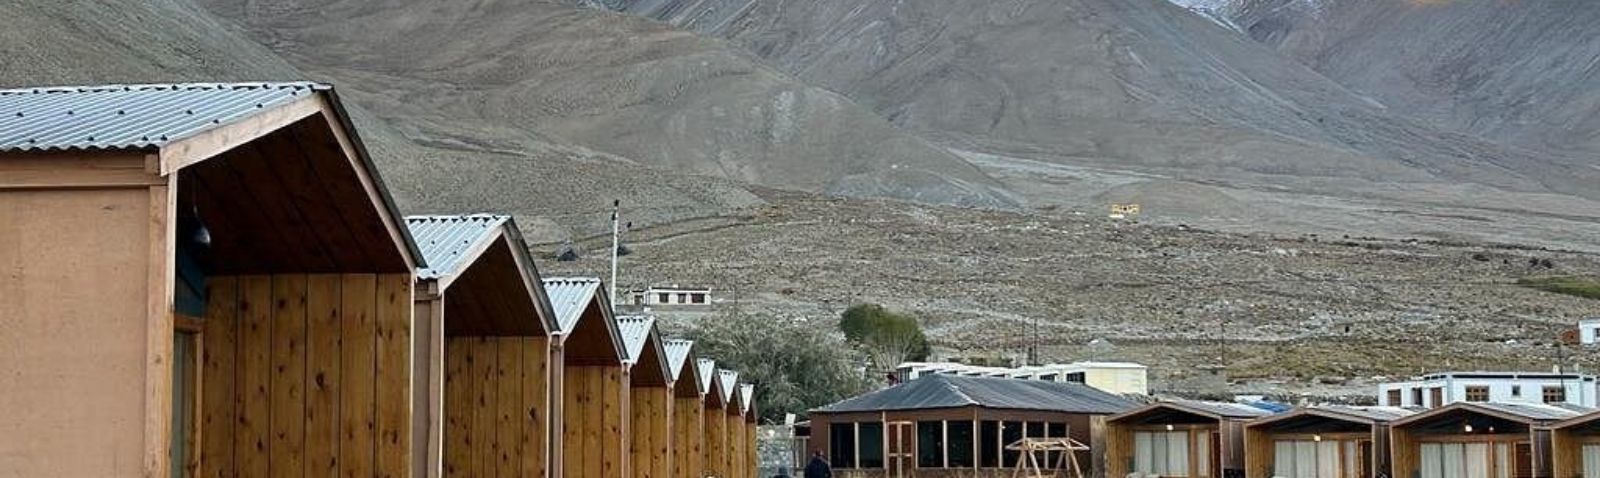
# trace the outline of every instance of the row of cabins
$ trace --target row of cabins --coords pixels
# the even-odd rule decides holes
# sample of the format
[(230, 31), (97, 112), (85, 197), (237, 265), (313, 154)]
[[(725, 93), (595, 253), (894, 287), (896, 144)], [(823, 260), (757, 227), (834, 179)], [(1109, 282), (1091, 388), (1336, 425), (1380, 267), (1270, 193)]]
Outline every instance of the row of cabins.
[[(1037, 452), (1032, 462), (1063, 477), (1074, 460), (1086, 476), (1119, 477), (1258, 478), (1519, 478), (1600, 478), (1600, 412), (1578, 406), (1510, 403), (1458, 403), (1430, 410), (1390, 407), (1322, 406), (1277, 413), (1243, 404), (1178, 400), (1142, 404), (1079, 384), (936, 374), (813, 410), (799, 440), (803, 449), (826, 456), (840, 477), (1010, 477), (1027, 455), (1011, 447), (1023, 439), (1068, 438), (1087, 446), (1083, 451)], [(1076, 454), (1064, 460), (1059, 453)]]
[(512, 218), (501, 215), (401, 217), (332, 88), (314, 82), (105, 86), (0, 90), (0, 377), (0, 477), (615, 477), (752, 477), (755, 473), (755, 389), (696, 353), (692, 343), (663, 337), (651, 318), (615, 316), (599, 279), (541, 279)]

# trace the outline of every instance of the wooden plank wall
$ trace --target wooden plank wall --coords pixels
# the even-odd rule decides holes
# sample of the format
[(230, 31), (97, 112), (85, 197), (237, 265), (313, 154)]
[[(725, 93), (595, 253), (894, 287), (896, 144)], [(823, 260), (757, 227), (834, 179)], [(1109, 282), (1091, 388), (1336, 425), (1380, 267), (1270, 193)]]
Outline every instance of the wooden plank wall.
[(632, 466), (632, 476), (636, 478), (673, 478), (673, 425), (674, 402), (671, 387), (640, 387), (631, 389), (631, 412), (630, 455)]
[(410, 478), (410, 354), (412, 279), (409, 274), (358, 274), (324, 275), (287, 274), (268, 276), (217, 277), (210, 279), (202, 349), (200, 477), (289, 477), (318, 476)]
[(724, 409), (707, 408), (704, 415), (705, 452), (704, 463), (704, 476), (726, 477), (727, 452), (726, 447), (728, 441), (726, 435), (727, 421), (725, 417), (726, 413)]
[(445, 477), (547, 477), (548, 447), (548, 339), (541, 337), (447, 337), (445, 341), (444, 455), (443, 466)]
[(563, 466), (565, 476), (591, 478), (630, 478), (629, 429), (631, 403), (629, 385), (620, 366), (569, 365), (564, 369), (563, 386)]
[(749, 473), (745, 470), (744, 461), (744, 418), (740, 415), (727, 415), (725, 428), (724, 430), (726, 439), (725, 452), (724, 456), (726, 461), (723, 470), (726, 478), (748, 478)]
[(676, 398), (673, 413), (673, 448), (674, 452), (673, 465), (673, 476), (681, 478), (699, 478), (703, 476), (704, 432), (704, 400), (698, 397)]
[[(743, 442), (746, 450), (745, 457), (745, 462), (750, 478), (760, 478), (757, 443), (758, 423), (747, 421), (745, 427), (745, 434), (743, 438)], [(975, 439), (974, 451), (976, 451), (976, 438)], [(976, 432), (973, 437), (977, 437)]]

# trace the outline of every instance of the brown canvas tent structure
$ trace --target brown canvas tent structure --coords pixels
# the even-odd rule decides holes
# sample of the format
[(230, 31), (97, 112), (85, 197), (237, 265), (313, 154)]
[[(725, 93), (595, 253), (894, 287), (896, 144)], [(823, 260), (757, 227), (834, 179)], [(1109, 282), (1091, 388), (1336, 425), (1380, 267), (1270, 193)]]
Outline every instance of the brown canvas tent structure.
[(1519, 403), (1459, 402), (1391, 421), (1390, 445), (1394, 476), (1424, 478), (1487, 478), (1500, 476), (1535, 477), (1551, 477), (1550, 425), (1582, 415), (1577, 406)]
[(1287, 413), (1260, 418), (1245, 425), (1245, 478), (1308, 477), (1361, 478), (1392, 475), (1389, 448), (1389, 422), (1412, 415), (1416, 410), (1392, 407), (1321, 406), (1296, 409)]
[(417, 394), (414, 400), (419, 433), (415, 439), (420, 476), (547, 476), (549, 459), (550, 334), (556, 327), (555, 314), (516, 224), (509, 216), (477, 215), (407, 217), (407, 224), (429, 266), (419, 270), (416, 301), (419, 340), (414, 365)]
[(628, 355), (627, 364), (630, 402), (627, 411), (631, 419), (626, 422), (625, 433), (629, 442), (630, 475), (637, 478), (666, 478), (672, 475), (671, 430), (673, 408), (672, 385), (668, 359), (654, 319), (649, 317), (630, 316), (617, 319)]
[(1591, 412), (1549, 425), (1551, 444), (1552, 464), (1552, 476), (1559, 478), (1584, 478), (1600, 476), (1600, 412)]
[(727, 405), (724, 410), (722, 433), (723, 437), (721, 472), (720, 478), (747, 478), (747, 473), (743, 469), (743, 440), (745, 436), (744, 407), (739, 391), (738, 373), (730, 370), (718, 370), (718, 377)]
[(0, 413), (0, 470), (16, 476), (168, 477), (173, 469), (198, 476), (290, 474), (334, 476), (409, 476), (412, 471), (411, 373), (413, 269), (424, 265), (358, 136), (331, 86), (303, 83), (121, 85), (0, 90), (0, 271), (0, 306), (9, 346), (0, 347), (0, 373), (7, 378)]
[(551, 476), (623, 478), (628, 476), (628, 438), (625, 433), (630, 399), (625, 360), (627, 356), (609, 301), (602, 290), (602, 281), (594, 278), (545, 278), (544, 283), (558, 321), (550, 366), (562, 370), (562, 381), (552, 383), (553, 403), (562, 407), (552, 413), (552, 428), (562, 430), (553, 440)]
[[(1009, 450), (1005, 447), (1024, 438), (1070, 438), (1082, 443), (1100, 443), (1101, 423), (1106, 416), (1132, 409), (1136, 404), (1122, 397), (1080, 384), (988, 377), (975, 377), (934, 374), (849, 399), (810, 412), (809, 451), (824, 453), (838, 477), (1010, 477), (1022, 456), (1019, 450)], [(1091, 456), (1100, 450), (1075, 452), (1078, 463), (1092, 463)], [(1042, 461), (1052, 464), (1062, 462), (1051, 456)]]
[(1242, 404), (1185, 400), (1171, 400), (1153, 403), (1106, 419), (1107, 441), (1105, 464), (1107, 475), (1120, 477), (1130, 473), (1168, 477), (1219, 477), (1241, 473), (1245, 466), (1243, 426), (1246, 421), (1270, 415), (1268, 411)]
[(672, 476), (697, 478), (703, 476), (703, 457), (705, 401), (703, 391), (709, 381), (698, 365), (699, 361), (695, 355), (692, 340), (665, 340), (664, 344), (673, 381), (672, 452)]

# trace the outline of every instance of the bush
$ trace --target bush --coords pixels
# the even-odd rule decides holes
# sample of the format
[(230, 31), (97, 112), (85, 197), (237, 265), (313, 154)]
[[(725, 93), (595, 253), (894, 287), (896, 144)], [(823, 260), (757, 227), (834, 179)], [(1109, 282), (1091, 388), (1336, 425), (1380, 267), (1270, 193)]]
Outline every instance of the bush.
[(858, 304), (847, 309), (841, 316), (839, 327), (847, 339), (863, 349), (872, 361), (876, 372), (888, 372), (904, 361), (925, 361), (932, 351), (917, 321), (912, 317), (892, 312), (877, 304)]
[(808, 410), (833, 403), (863, 392), (867, 384), (851, 364), (851, 354), (839, 353), (849, 348), (839, 336), (810, 321), (760, 316), (739, 315), (707, 318), (687, 334), (694, 341), (697, 356), (717, 360), (719, 367), (739, 372), (742, 381), (756, 385), (756, 404), (761, 420), (766, 423), (781, 422), (785, 413), (805, 414)]
[(1574, 276), (1557, 276), (1553, 277), (1526, 277), (1516, 281), (1519, 285), (1549, 292), (1593, 299), (1600, 299), (1600, 281), (1593, 278)]

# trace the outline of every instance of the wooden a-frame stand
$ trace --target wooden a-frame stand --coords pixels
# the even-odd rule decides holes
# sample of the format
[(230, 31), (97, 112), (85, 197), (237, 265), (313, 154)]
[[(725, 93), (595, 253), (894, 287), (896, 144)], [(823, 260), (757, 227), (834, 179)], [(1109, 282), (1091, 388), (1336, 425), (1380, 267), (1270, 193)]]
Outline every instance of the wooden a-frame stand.
[[(1079, 451), (1088, 451), (1090, 447), (1070, 438), (1024, 438), (1006, 446), (1007, 450), (1020, 451), (1023, 455), (1019, 460), (1011, 478), (1034, 478), (1055, 477), (1062, 473), (1068, 472), (1070, 463), (1070, 473), (1067, 478), (1084, 478), (1081, 468), (1074, 452)], [(1036, 452), (1061, 452), (1057, 462), (1048, 475), (1040, 466)]]

